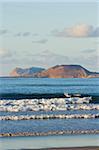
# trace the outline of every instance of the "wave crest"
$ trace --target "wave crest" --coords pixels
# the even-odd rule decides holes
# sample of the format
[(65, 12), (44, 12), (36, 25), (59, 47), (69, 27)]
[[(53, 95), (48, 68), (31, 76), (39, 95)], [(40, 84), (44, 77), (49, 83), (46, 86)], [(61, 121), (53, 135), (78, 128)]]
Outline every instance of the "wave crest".
[(0, 111), (14, 112), (25, 111), (47, 111), (64, 110), (81, 110), (79, 109), (86, 110), (90, 110), (95, 109), (99, 110), (99, 104), (89, 104), (90, 102), (90, 97), (84, 97), (82, 98), (76, 97), (74, 98), (59, 98), (43, 99), (45, 98), (41, 99), (31, 99), (15, 100), (0, 100)]

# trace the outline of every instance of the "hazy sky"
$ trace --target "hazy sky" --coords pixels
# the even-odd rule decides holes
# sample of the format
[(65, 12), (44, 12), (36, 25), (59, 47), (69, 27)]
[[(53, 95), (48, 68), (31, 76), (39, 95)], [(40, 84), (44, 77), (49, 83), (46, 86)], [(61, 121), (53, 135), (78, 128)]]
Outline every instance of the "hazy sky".
[(41, 0), (35, 2), (33, 1), (28, 1), (24, 0), (20, 2), (6, 1), (0, 2), (0, 56), (1, 70), (0, 75), (8, 75), (11, 70), (16, 67), (26, 67), (37, 66), (48, 67), (53, 66), (57, 64), (79, 64), (83, 66), (92, 71), (99, 71), (98, 65), (99, 43), (99, 27), (98, 22), (99, 24), (98, 8), (99, 3), (95, 1), (85, 1), (80, 2), (80, 1), (69, 1), (64, 0), (64, 2), (60, 0), (52, 2), (45, 2)]

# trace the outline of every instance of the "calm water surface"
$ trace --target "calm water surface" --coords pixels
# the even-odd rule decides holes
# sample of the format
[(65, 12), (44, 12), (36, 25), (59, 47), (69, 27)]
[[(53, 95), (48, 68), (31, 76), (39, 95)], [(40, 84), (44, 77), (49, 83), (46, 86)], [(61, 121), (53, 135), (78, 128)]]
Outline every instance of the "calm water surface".
[(60, 147), (74, 147), (81, 146), (79, 147), (86, 146), (99, 146), (99, 136), (97, 135), (69, 135), (65, 136), (48, 136), (42, 137), (44, 136), (40, 137), (11, 137), (5, 138), (5, 137), (1, 139), (0, 140), (1, 141), (0, 145), (0, 149), (3, 150), (13, 150), (26, 149), (30, 149), (35, 148), (33, 149), (43, 148)]

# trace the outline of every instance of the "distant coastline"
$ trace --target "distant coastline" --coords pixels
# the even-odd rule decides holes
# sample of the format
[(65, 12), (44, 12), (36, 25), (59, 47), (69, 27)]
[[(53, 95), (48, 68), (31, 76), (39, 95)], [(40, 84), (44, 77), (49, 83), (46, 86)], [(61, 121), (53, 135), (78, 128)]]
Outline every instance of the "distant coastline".
[(14, 70), (13, 69), (9, 75), (11, 77), (26, 77), (41, 78), (97, 78), (99, 77), (99, 73), (97, 72), (92, 72), (83, 67), (79, 65), (57, 65), (55, 66), (54, 66), (50, 68), (47, 69), (38, 67), (25, 68), (23, 69), (24, 68), (20, 68), (16, 67)]

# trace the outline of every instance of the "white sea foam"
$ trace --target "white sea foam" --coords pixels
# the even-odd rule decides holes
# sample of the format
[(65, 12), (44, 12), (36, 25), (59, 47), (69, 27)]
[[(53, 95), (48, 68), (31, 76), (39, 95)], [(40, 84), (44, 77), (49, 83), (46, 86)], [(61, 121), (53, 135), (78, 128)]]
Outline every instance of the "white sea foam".
[(76, 98), (71, 99), (73, 98), (59, 98), (43, 99), (31, 99), (15, 100), (0, 100), (0, 111), (16, 112), (23, 111), (46, 111), (63, 110), (81, 110), (79, 109), (86, 110), (90, 110), (95, 109), (99, 110), (99, 104), (89, 104), (90, 98), (91, 97), (86, 97), (80, 98), (74, 97)]
[(99, 114), (68, 114), (70, 115), (64, 114), (55, 115), (53, 114), (50, 115), (46, 114), (42, 114), (40, 115), (26, 115), (14, 116), (16, 115), (12, 116), (0, 116), (0, 120), (24, 120), (39, 119), (72, 119), (70, 118), (78, 119), (82, 119), (82, 118), (86, 119), (95, 118), (99, 118)]

